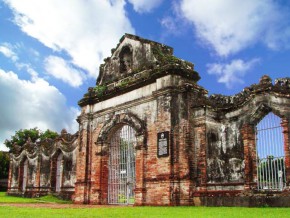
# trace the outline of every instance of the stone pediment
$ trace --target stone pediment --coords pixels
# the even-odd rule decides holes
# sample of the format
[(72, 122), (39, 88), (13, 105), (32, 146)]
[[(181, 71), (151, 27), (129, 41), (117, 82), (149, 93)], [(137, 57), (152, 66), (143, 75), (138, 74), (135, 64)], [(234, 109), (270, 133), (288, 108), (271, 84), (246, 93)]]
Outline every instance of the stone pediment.
[(116, 48), (112, 49), (112, 56), (105, 59), (105, 63), (100, 66), (99, 76), (97, 80), (97, 84), (107, 84), (120, 79), (124, 78), (132, 73), (137, 72), (143, 70), (155, 68), (159, 63), (158, 57), (158, 53), (166, 56), (172, 56), (173, 52), (172, 48), (168, 46), (152, 41), (140, 38), (140, 37), (128, 34), (125, 34), (120, 40), (120, 41)]
[(165, 45), (130, 34), (125, 34), (120, 40), (118, 45), (112, 51), (111, 57), (106, 58), (100, 68), (99, 76), (96, 83), (96, 87), (89, 88), (83, 99), (79, 100), (79, 105), (82, 106), (92, 103), (98, 102), (111, 97), (128, 91), (152, 82), (157, 79), (165, 75), (172, 74), (179, 75), (187, 79), (193, 83), (196, 83), (200, 78), (198, 73), (194, 69), (194, 64), (173, 56), (173, 48)]

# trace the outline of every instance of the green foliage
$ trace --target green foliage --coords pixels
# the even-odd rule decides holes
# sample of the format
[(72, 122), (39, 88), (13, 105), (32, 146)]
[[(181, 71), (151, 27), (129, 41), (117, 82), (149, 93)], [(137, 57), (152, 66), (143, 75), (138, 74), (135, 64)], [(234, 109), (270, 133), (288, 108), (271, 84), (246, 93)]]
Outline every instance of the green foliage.
[(51, 139), (56, 139), (54, 138), (58, 137), (58, 133), (55, 132), (48, 129), (44, 132), (42, 133), (40, 133), (40, 140)]
[(9, 166), (9, 153), (1, 151), (0, 152), (0, 179), (6, 179), (8, 178)]
[(179, 62), (181, 61), (177, 58), (173, 56), (168, 54), (164, 54), (160, 48), (156, 47), (154, 49), (153, 47), (153, 52), (157, 57), (158, 60), (162, 62), (160, 63), (174, 63)]
[(22, 146), (26, 143), (29, 138), (32, 142), (36, 142), (38, 140), (43, 140), (49, 138), (55, 139), (58, 135), (57, 133), (50, 130), (45, 130), (47, 131), (43, 132), (36, 127), (35, 128), (29, 129), (21, 129), (15, 132), (15, 135), (11, 136), (11, 138), (10, 140), (6, 139), (4, 143), (10, 150), (13, 146), (13, 144), (18, 144), (16, 145)]
[(98, 86), (94, 87), (94, 90), (98, 97), (99, 97), (103, 96), (106, 90), (107, 90), (107, 86), (105, 85), (96, 85)]
[(60, 199), (55, 196), (51, 195), (47, 195), (45, 196), (44, 196), (34, 199), (42, 203), (48, 203), (46, 202), (55, 203), (66, 204), (73, 203), (70, 201)]
[(34, 142), (39, 138), (40, 134), (40, 130), (35, 127), (36, 128), (30, 129), (21, 129), (17, 131), (16, 131), (14, 136), (11, 136), (11, 140), (6, 139), (4, 143), (7, 147), (11, 149), (13, 145), (14, 144), (16, 143), (17, 145), (22, 146), (25, 144), (29, 137), (33, 143)]
[(192, 63), (182, 60), (170, 54), (164, 54), (164, 53), (159, 47), (155, 47), (154, 49), (153, 47), (153, 53), (158, 60), (159, 61), (160, 61), (162, 65), (171, 64), (176, 64), (181, 65), (185, 67), (189, 67), (191, 68), (193, 67)]
[(122, 80), (120, 84), (117, 85), (120, 87), (126, 87), (128, 85), (128, 81), (127, 80), (123, 80), (123, 82)]
[(73, 203), (70, 201), (62, 200), (52, 195), (48, 195), (37, 198), (28, 198), (12, 196), (7, 196), (5, 192), (0, 192), (0, 203), (57, 203), (64, 204)]
[(37, 201), (35, 199), (31, 198), (25, 198), (21, 197), (9, 196), (5, 194), (7, 193), (3, 192), (0, 192), (0, 203), (36, 203)]

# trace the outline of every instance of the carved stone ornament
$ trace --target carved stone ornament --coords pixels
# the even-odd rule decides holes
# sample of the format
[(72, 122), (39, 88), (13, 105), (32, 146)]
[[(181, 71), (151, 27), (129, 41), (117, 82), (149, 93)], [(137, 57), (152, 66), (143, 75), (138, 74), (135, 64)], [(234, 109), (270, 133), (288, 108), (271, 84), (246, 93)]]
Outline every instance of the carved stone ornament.
[(131, 113), (128, 113), (123, 116), (118, 115), (114, 115), (111, 119), (106, 122), (100, 132), (97, 142), (98, 143), (102, 141), (102, 142), (106, 142), (108, 139), (108, 135), (113, 128), (117, 125), (120, 124), (126, 124), (130, 126), (136, 131), (136, 135), (143, 135), (145, 132), (145, 127), (144, 122), (143, 122), (135, 115)]

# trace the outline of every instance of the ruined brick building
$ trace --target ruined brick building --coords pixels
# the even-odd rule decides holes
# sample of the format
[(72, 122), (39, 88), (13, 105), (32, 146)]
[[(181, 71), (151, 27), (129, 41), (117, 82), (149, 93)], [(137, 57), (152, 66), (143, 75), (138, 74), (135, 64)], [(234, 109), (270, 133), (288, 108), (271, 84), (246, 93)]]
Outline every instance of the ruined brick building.
[(290, 206), (290, 152), (289, 148), (290, 92), (290, 78), (277, 79), (273, 82), (268, 76), (263, 76), (258, 83), (246, 88), (241, 92), (233, 96), (214, 95), (208, 96), (208, 91), (197, 84), (200, 77), (194, 69), (193, 64), (175, 57), (171, 47), (135, 36), (127, 34), (122, 38), (110, 57), (101, 65), (96, 87), (90, 89), (79, 102), (81, 113), (78, 118), (79, 130), (74, 136), (63, 130), (59, 138), (53, 141), (46, 140), (35, 144), (29, 142), (22, 148), (15, 146), (11, 154), (8, 194), (18, 194), (33, 196), (55, 193), (67, 198), (71, 198), (75, 203), (98, 204), (170, 205), (239, 205), (243, 206), (266, 205)]

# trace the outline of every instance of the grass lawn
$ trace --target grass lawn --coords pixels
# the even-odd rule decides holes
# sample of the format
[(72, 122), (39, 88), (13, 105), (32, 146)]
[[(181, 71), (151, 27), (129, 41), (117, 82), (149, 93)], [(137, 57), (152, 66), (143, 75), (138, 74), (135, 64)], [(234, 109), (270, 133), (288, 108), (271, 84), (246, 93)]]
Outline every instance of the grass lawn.
[[(57, 217), (65, 218), (74, 217), (100, 217), (104, 218), (108, 217), (117, 218), (133, 218), (161, 217), (171, 218), (209, 217), (215, 218), (217, 217), (226, 218), (235, 217), (233, 218), (245, 217), (249, 218), (253, 217), (257, 218), (272, 217), (277, 218), (290, 217), (290, 208), (252, 208), (230, 207), (130, 207), (117, 207), (109, 207), (87, 208), (66, 208), (56, 209), (32, 207), (19, 207), (9, 206), (2, 204), (0, 207), (0, 217), (16, 218), (37, 217), (35, 218), (50, 217), (58, 218)], [(41, 202), (59, 202), (53, 197), (46, 197), (46, 200), (26, 199), (22, 198), (5, 196), (6, 195), (0, 192), (0, 203), (31, 203), (41, 204)]]
[(0, 192), (0, 203), (46, 203), (50, 202), (51, 203), (70, 203), (72, 202), (68, 201), (61, 200), (53, 196), (49, 195), (38, 198), (26, 198), (10, 196), (7, 196), (5, 192)]

